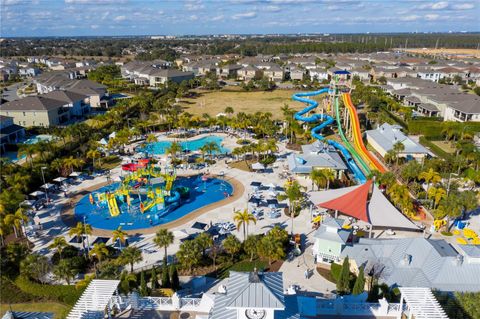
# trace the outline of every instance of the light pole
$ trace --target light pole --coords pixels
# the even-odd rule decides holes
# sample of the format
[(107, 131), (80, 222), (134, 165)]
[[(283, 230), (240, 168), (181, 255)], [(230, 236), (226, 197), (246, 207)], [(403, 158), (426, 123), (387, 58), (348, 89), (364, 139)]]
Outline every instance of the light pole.
[(83, 219), (83, 221), (84, 231), (87, 242), (87, 256), (89, 253), (89, 242), (88, 235), (86, 229), (86, 217), (84, 214)]
[(48, 193), (48, 187), (45, 186), (46, 184), (44, 174), (44, 170), (48, 168), (44, 166), (40, 168), (42, 169), (41, 170), (42, 178), (45, 188), (45, 192), (47, 204), (49, 202)]

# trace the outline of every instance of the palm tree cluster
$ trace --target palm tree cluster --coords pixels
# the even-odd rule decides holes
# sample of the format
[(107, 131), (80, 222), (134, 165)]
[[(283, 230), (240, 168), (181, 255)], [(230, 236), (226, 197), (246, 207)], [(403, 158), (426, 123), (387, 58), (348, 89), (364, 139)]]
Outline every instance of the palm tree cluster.
[(310, 178), (312, 181), (312, 191), (314, 183), (317, 187), (319, 191), (321, 189), (319, 188), (324, 188), (328, 190), (330, 185), (330, 182), (334, 181), (336, 176), (335, 171), (334, 171), (330, 169), (313, 169), (310, 174)]
[(265, 164), (272, 162), (271, 159), (275, 160), (274, 153), (278, 151), (277, 140), (272, 138), (267, 139), (261, 139), (256, 143), (252, 143), (248, 142), (247, 144), (237, 147), (232, 150), (232, 154), (238, 157), (242, 156), (245, 161), (248, 154), (252, 155), (252, 158), (257, 160)]

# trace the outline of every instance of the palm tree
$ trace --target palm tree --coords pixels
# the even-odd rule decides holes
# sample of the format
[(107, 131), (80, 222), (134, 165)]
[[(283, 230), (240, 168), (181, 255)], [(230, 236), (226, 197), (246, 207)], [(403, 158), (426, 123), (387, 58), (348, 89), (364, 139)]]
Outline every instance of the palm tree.
[(157, 142), (157, 137), (153, 134), (149, 134), (146, 139), (147, 144), (148, 143), (152, 143)]
[(154, 239), (154, 243), (159, 247), (162, 248), (163, 246), (164, 250), (164, 257), (167, 262), (166, 263), (168, 262), (167, 255), (168, 257), (167, 250), (168, 246), (172, 244), (174, 240), (174, 236), (172, 232), (171, 232), (167, 229), (161, 229), (157, 231), (157, 232)]
[(261, 239), (261, 240), (258, 246), (258, 252), (259, 256), (263, 257), (268, 259), (270, 265), (275, 261), (281, 259), (285, 256), (285, 252), (283, 246), (281, 242), (277, 240), (273, 240), (267, 236), (266, 236)]
[(119, 226), (117, 229), (112, 232), (113, 236), (112, 237), (113, 242), (117, 241), (118, 240), (120, 248), (121, 250), (122, 248), (122, 244), (125, 244), (127, 235), (129, 235), (124, 231), (122, 230), (122, 226)]
[(17, 153), (18, 158), (21, 158), (25, 156), (28, 161), (30, 164), (31, 168), (33, 168), (33, 156), (36, 154), (37, 150), (34, 144), (21, 144), (20, 148), (19, 146), (18, 155)]
[(72, 156), (69, 157), (64, 159), (63, 162), (63, 166), (66, 172), (72, 173), (75, 168), (80, 168), (84, 165), (84, 161), (83, 160), (79, 158), (75, 158)]
[(259, 237), (258, 237), (254, 235), (249, 235), (245, 241), (244, 240), (243, 247), (244, 251), (250, 256), (250, 262), (253, 261), (254, 256), (257, 254), (258, 250), (258, 243)]
[(74, 278), (78, 271), (72, 267), (71, 261), (68, 259), (63, 259), (59, 261), (58, 265), (54, 267), (53, 272), (53, 273), (57, 279), (65, 280), (67, 283), (67, 285), (70, 285), (70, 281)]
[(58, 173), (63, 175), (65, 173), (64, 170), (64, 166), (63, 162), (61, 158), (55, 158), (50, 164), (51, 169), (53, 169), (57, 171)]
[(41, 283), (45, 283), (46, 275), (50, 270), (50, 264), (47, 257), (34, 253), (26, 256), (20, 263), (20, 273), (28, 277), (41, 282)]
[(62, 256), (62, 252), (64, 248), (68, 246), (68, 244), (64, 237), (62, 236), (61, 236), (54, 238), (53, 242), (49, 245), (50, 250), (51, 249), (55, 249), (58, 253), (60, 257), (61, 260)]
[(182, 147), (181, 147), (180, 143), (176, 142), (172, 142), (170, 146), (166, 149), (166, 153), (172, 156), (172, 160), (175, 161), (177, 157), (177, 154), (182, 151)]
[(201, 249), (202, 251), (202, 255), (205, 259), (206, 253), (206, 249), (212, 247), (213, 243), (213, 239), (209, 233), (205, 232), (203, 232), (194, 239)]
[[(95, 256), (98, 261), (99, 262), (100, 262), (106, 257), (109, 255), (109, 251), (105, 244), (106, 243), (96, 243), (90, 251), (89, 254), (90, 258), (91, 257)], [(95, 270), (97, 270), (97, 265), (95, 262)]]
[(143, 260), (142, 252), (141, 251), (138, 247), (130, 246), (123, 250), (119, 258), (123, 264), (129, 264), (130, 266), (130, 272), (133, 272), (133, 265)]
[(7, 214), (5, 217), (4, 221), (6, 225), (13, 227), (16, 239), (19, 235), (22, 236), (22, 224), (28, 221), (28, 217), (25, 213), (25, 209), (21, 207), (20, 207), (12, 214)]
[(228, 115), (230, 118), (231, 116), (234, 112), (234, 109), (232, 107), (228, 106), (227, 106), (224, 111), (224, 113)]
[(204, 152), (208, 154), (209, 154), (210, 160), (212, 160), (212, 157), (213, 153), (218, 152), (220, 149), (217, 143), (212, 141), (203, 145), (201, 148), (202, 153)]
[(234, 216), (233, 219), (236, 223), (237, 229), (239, 230), (243, 225), (243, 237), (245, 241), (248, 235), (248, 227), (250, 223), (252, 221), (255, 225), (257, 220), (254, 216), (254, 215), (248, 212), (248, 209), (244, 209), (243, 211), (238, 210), (234, 212)]
[(83, 224), (82, 222), (78, 222), (77, 225), (69, 230), (69, 235), (72, 236), (77, 236), (77, 242), (82, 241), (83, 250), (85, 251), (85, 247), (84, 236), (85, 234), (87, 236), (92, 234), (92, 229), (90, 225), (88, 224)]
[(230, 254), (231, 258), (232, 262), (236, 253), (237, 254), (241, 249), (241, 244), (237, 237), (233, 235), (228, 235), (226, 239), (222, 243), (225, 250), (226, 252)]
[[(87, 158), (92, 159), (92, 165), (95, 169), (95, 159), (99, 159), (101, 155), (101, 154), (98, 150), (94, 149), (92, 149), (87, 151), (86, 156)], [(100, 166), (99, 164), (98, 166)]]
[(429, 198), (433, 199), (434, 202), (433, 209), (436, 209), (438, 206), (441, 200), (442, 200), (447, 197), (447, 193), (445, 189), (440, 187), (431, 187), (428, 192), (427, 194)]
[(312, 169), (312, 170), (310, 173), (310, 178), (312, 182), (312, 192), (314, 188), (314, 185), (316, 185), (318, 190), (320, 190), (320, 185), (323, 185), (324, 177), (321, 171), (321, 170), (316, 169)]
[(201, 260), (201, 249), (197, 242), (193, 240), (185, 240), (180, 246), (179, 251), (175, 254), (178, 260), (182, 267), (188, 269), (188, 273), (191, 273), (192, 269), (198, 265)]
[(425, 198), (427, 198), (430, 187), (433, 184), (435, 184), (441, 181), (441, 177), (439, 173), (430, 168), (428, 171), (424, 171), (420, 173), (419, 178), (419, 179), (423, 179), (427, 183), (427, 187), (426, 194)]
[(398, 167), (399, 154), (405, 150), (405, 147), (403, 143), (399, 142), (398, 142), (393, 145), (393, 149), (395, 156), (396, 164)]
[(321, 172), (323, 176), (325, 181), (326, 181), (326, 188), (328, 191), (330, 184), (330, 182), (335, 180), (335, 173), (333, 170), (329, 169), (322, 169)]
[(293, 220), (295, 212), (296, 204), (299, 200), (303, 198), (302, 187), (296, 180), (294, 180), (286, 187), (285, 191), (285, 195), (289, 202), (289, 212), (291, 219), (291, 232), (293, 235)]

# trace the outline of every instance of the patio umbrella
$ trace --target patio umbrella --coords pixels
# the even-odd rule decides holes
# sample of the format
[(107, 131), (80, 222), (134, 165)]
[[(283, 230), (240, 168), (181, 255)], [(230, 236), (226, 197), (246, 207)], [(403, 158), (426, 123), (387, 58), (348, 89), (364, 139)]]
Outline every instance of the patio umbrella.
[(35, 204), (35, 200), (23, 200), (25, 201), (21, 202), (20, 206), (30, 206), (30, 207), (34, 205)]
[(68, 179), (64, 177), (58, 177), (52, 180), (55, 182), (57, 182), (61, 183), (66, 180)]
[(177, 230), (173, 231), (173, 234), (175, 238), (184, 238), (189, 235), (187, 231), (184, 229), (180, 229), (182, 230)]
[(45, 193), (41, 191), (35, 191), (31, 193), (30, 192), (30, 196), (37, 197), (45, 195)]
[(116, 136), (116, 132), (115, 131), (111, 133), (111, 135), (110, 133), (108, 137), (111, 138), (115, 138)]
[(276, 185), (272, 183), (268, 183), (270, 184), (264, 185), (269, 188), (274, 189), (276, 188)]
[(68, 176), (73, 177), (77, 177), (81, 175), (81, 173), (79, 172), (73, 171), (75, 172), (73, 172)]
[(104, 139), (106, 138), (102, 138), (98, 143), (102, 145), (108, 145), (108, 142)]
[(42, 184), (41, 188), (48, 190), (54, 187), (55, 187), (55, 185), (50, 183), (47, 183), (43, 185)]

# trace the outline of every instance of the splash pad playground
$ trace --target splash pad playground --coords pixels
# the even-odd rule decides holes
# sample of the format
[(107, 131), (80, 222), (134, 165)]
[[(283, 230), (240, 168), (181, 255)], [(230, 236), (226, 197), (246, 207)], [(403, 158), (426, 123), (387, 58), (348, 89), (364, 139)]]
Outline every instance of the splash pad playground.
[(131, 172), (119, 181), (102, 187), (83, 197), (76, 205), (74, 211), (76, 219), (85, 222), (98, 229), (113, 230), (121, 226), (125, 230), (134, 230), (157, 226), (177, 220), (200, 208), (224, 199), (232, 195), (233, 191), (233, 186), (224, 180), (205, 175), (199, 175), (184, 177), (177, 177), (175, 170), (171, 168), (162, 169), (149, 164), (148, 160), (142, 160), (137, 164), (122, 165), (122, 170)]

